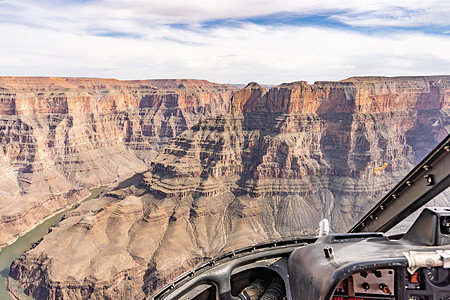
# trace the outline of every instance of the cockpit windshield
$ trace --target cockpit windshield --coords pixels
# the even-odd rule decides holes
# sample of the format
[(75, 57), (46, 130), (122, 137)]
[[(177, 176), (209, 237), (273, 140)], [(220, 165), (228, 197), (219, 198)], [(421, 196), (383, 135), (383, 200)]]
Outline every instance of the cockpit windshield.
[[(274, 245), (291, 241), (301, 242), (318, 237), (320, 221), (327, 218), (331, 233), (347, 232), (358, 221), (438, 144), (447, 137), (450, 121), (444, 98), (424, 104), (425, 95), (450, 85), (449, 77), (411, 78), (385, 78), (359, 77), (333, 83), (321, 82), (311, 85), (301, 82), (280, 85), (269, 90), (253, 82), (235, 93), (230, 103), (230, 113), (206, 118), (171, 140), (152, 160), (149, 169), (108, 187), (98, 199), (84, 203), (74, 211), (66, 213), (61, 223), (21, 258), (13, 263), (10, 275), (12, 284), (26, 286), (30, 294), (56, 295), (62, 289), (68, 298), (86, 293), (100, 282), (106, 287), (101, 292), (115, 295), (115, 289), (127, 291), (134, 297), (154, 295), (175, 280), (224, 256), (233, 256), (242, 249)], [(450, 199), (448, 190), (429, 204), (450, 206)], [(48, 272), (47, 282), (27, 280), (40, 272)], [(76, 283), (73, 289), (61, 288), (60, 283)], [(406, 227), (399, 225), (395, 232), (404, 232)], [(310, 103), (308, 96), (317, 99)]]

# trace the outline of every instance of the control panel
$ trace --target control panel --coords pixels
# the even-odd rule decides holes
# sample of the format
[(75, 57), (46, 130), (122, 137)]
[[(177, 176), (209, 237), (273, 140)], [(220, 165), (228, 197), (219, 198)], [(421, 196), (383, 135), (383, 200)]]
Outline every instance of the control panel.
[[(342, 281), (337, 287), (334, 295), (332, 299), (335, 300), (347, 300), (355, 299), (353, 300), (378, 299), (395, 299), (396, 294), (395, 283), (395, 273), (394, 269), (375, 269), (373, 270), (369, 270), (356, 273)], [(376, 295), (376, 299), (372, 297)]]
[[(389, 238), (381, 232), (367, 232), (343, 234), (332, 234), (321, 237), (315, 243), (297, 249), (291, 253), (288, 262), (289, 275), (293, 299), (323, 299), (346, 300), (350, 299), (371, 300), (375, 299), (416, 300), (450, 300), (450, 244), (447, 243), (450, 239), (447, 229), (450, 225), (450, 208), (425, 208), (408, 232), (400, 238), (396, 237)], [(311, 264), (312, 260), (317, 264)]]
[(450, 268), (431, 267), (429, 268), (420, 268), (413, 273), (408, 272), (406, 268), (390, 269), (381, 269), (369, 270), (356, 273), (343, 280), (337, 287), (332, 298), (334, 300), (372, 300), (389, 299), (422, 300), (450, 300)]
[(429, 268), (421, 268), (417, 270), (412, 274), (411, 274), (404, 269), (399, 269), (399, 281), (401, 285), (400, 294), (400, 299), (417, 300), (450, 300), (450, 268), (434, 267)]

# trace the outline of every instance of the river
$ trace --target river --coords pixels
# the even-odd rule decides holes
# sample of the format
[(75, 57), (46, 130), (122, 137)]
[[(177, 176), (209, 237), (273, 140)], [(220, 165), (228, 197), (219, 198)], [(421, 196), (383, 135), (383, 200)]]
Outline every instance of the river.
[[(30, 249), (32, 244), (48, 233), (48, 228), (59, 223), (64, 214), (74, 209), (75, 203), (73, 206), (59, 213), (45, 221), (41, 224), (37, 226), (32, 230), (22, 236), (12, 244), (4, 248), (0, 252), (0, 299), (12, 299), (6, 291), (6, 278), (9, 272), (9, 268), (13, 260), (19, 257), (24, 252)], [(91, 195), (83, 200), (83, 202), (96, 198), (107, 186), (102, 186), (96, 188), (90, 189)]]

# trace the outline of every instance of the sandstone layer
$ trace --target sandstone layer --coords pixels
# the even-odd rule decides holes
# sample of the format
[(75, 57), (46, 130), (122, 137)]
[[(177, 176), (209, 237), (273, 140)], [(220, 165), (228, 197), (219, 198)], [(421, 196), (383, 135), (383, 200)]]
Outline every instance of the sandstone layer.
[[(442, 77), (371, 78), (352, 78), (338, 82), (321, 82), (311, 85), (301, 82), (280, 85), (268, 91), (254, 83), (234, 94), (229, 114), (206, 119), (172, 140), (151, 163), (150, 169), (123, 182), (99, 200), (86, 203), (66, 216), (64, 220), (33, 249), (25, 253), (13, 263), (10, 276), (19, 281), (26, 292), (40, 299), (137, 299), (150, 298), (162, 287), (204, 261), (239, 248), (265, 242), (314, 235), (321, 219), (328, 218), (334, 232), (346, 230), (443, 138), (450, 132), (450, 76)], [(375, 176), (373, 170), (387, 162), (387, 167)], [(436, 200), (448, 204), (448, 197)]]
[(111, 79), (43, 78), (0, 77), (0, 248), (40, 222), (47, 216), (75, 201), (87, 193), (86, 188), (107, 184), (145, 170), (161, 147), (165, 145), (174, 137), (207, 117), (228, 112), (230, 99), (236, 88), (200, 80), (160, 80), (122, 81)]

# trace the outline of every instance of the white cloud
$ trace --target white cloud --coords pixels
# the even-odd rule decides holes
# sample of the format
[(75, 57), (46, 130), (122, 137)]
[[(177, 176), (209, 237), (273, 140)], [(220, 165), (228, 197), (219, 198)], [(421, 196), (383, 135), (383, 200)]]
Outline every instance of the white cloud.
[(363, 13), (350, 12), (349, 14), (335, 16), (335, 19), (347, 24), (354, 26), (377, 26), (388, 27), (392, 26), (405, 27), (415, 27), (419, 28), (423, 26), (450, 26), (450, 8), (448, 3), (436, 3), (432, 6), (398, 6), (390, 7), (387, 11), (383, 10), (370, 11)]
[[(271, 0), (229, 0), (225, 1), (219, 0), (198, 0), (194, 1), (176, 0), (135, 0), (131, 1), (115, 0), (105, 0), (91, 4), (93, 9), (107, 8), (106, 13), (110, 10), (119, 11), (124, 15), (140, 16), (163, 22), (183, 22), (194, 23), (212, 19), (239, 18), (267, 15), (282, 12), (293, 12), (303, 14), (313, 14), (327, 12), (346, 12), (353, 14), (368, 12), (379, 12), (378, 17), (388, 18), (393, 14), (401, 13), (401, 18), (412, 20), (433, 24), (436, 22), (450, 24), (448, 16), (449, 9), (447, 0), (398, 0), (394, 2), (390, 0), (343, 0), (339, 1), (333, 0), (300, 1), (284, 0), (275, 1)], [(433, 18), (437, 16), (443, 16), (445, 12), (448, 18)]]
[(82, 2), (60, 1), (55, 0), (45, 1), (22, 0), (13, 2), (0, 2), (0, 7), (8, 12), (1, 4), (6, 3), (13, 7), (19, 7), (20, 10), (9, 9), (10, 14), (16, 14), (17, 19), (32, 23), (61, 29), (61, 24), (64, 29), (81, 30), (85, 27), (94, 25), (126, 30), (141, 29), (158, 24), (183, 23), (193, 24), (210, 20), (236, 18), (244, 18), (274, 14), (284, 12), (296, 13), (302, 15), (312, 15), (320, 13), (335, 13), (337, 19), (349, 24), (364, 25), (377, 25), (394, 24), (399, 26), (424, 25), (436, 24), (441, 25), (450, 25), (450, 8), (446, 0), (398, 0), (394, 2), (385, 0), (326, 0), (304, 1), (280, 0), (276, 1), (268, 0), (193, 0), (189, 1), (181, 0), (103, 0)]
[[(429, 36), (422, 34), (399, 34), (384, 36), (367, 36), (360, 33), (319, 28), (297, 27), (288, 26), (275, 28), (252, 25), (246, 25), (240, 28), (217, 28), (208, 30), (207, 34), (164, 27), (159, 27), (153, 35), (140, 39), (124, 39), (81, 35), (39, 28), (33, 29), (17, 25), (8, 25), (7, 30), (12, 33), (9, 39), (0, 41), (0, 61), (2, 75), (44, 75), (67, 76), (92, 76), (122, 78), (202, 78), (220, 82), (246, 82), (254, 80), (267, 83), (275, 83), (299, 80), (317, 80), (340, 79), (353, 75), (399, 75), (441, 73), (449, 69), (450, 61), (450, 39), (445, 37)], [(188, 43), (180, 43), (175, 41), (184, 41)]]
[[(199, 22), (212, 19), (270, 14), (282, 11), (293, 11), (312, 14), (332, 10), (347, 9), (346, 17), (352, 15), (357, 17), (342, 20), (348, 23), (358, 22), (362, 25), (375, 24), (387, 15), (380, 12), (392, 6), (392, 1), (342, 1), (324, 0), (307, 4), (290, 1), (199, 1), (127, 1), (103, 0), (105, 1), (67, 4), (62, 2), (34, 2), (21, 1), (2, 6), (0, 1), (1, 15), (10, 17), (0, 24), (0, 75), (24, 75), (112, 77), (122, 79), (161, 78), (200, 78), (220, 82), (243, 83), (253, 81), (264, 83), (276, 83), (300, 80), (338, 80), (354, 75), (403, 75), (442, 74), (450, 70), (450, 37), (445, 35), (431, 35), (415, 32), (398, 31), (394, 33), (372, 34), (357, 31), (332, 29), (324, 27), (264, 26), (244, 22), (233, 27), (216, 26), (209, 29), (195, 25)], [(410, 17), (427, 22), (427, 18), (432, 15), (446, 14), (445, 10), (438, 12), (431, 6), (442, 7), (442, 1), (422, 1), (408, 0), (395, 3), (399, 8), (390, 10), (392, 22), (408, 24), (415, 21), (405, 19), (404, 12), (410, 10), (427, 12)], [(114, 32), (131, 34), (135, 38), (95, 36)], [(189, 23), (192, 30), (167, 26), (172, 22)], [(371, 17), (364, 21), (361, 14), (368, 11), (366, 15)], [(439, 17), (434, 22), (442, 22)]]

